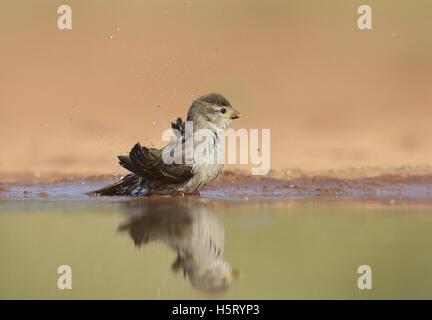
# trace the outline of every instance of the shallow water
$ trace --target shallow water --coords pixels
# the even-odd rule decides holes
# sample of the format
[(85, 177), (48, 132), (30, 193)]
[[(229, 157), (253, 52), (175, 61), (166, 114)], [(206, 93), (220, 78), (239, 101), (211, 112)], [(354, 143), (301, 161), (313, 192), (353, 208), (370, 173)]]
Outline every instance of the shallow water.
[[(432, 207), (425, 205), (384, 205), (377, 203), (328, 199), (305, 198), (298, 194), (289, 194), (282, 197), (250, 192), (250, 196), (234, 196), (226, 190), (204, 192), (201, 197), (136, 199), (124, 197), (103, 198), (89, 197), (83, 194), (106, 183), (80, 181), (73, 183), (61, 183), (50, 185), (10, 186), (10, 191), (0, 197), (0, 298), (21, 298), (88, 299), (92, 298), (147, 299), (210, 299), (214, 298), (235, 299), (315, 299), (319, 298), (342, 299), (432, 298), (432, 253), (430, 246), (432, 235)], [(59, 275), (56, 269), (61, 265), (69, 265), (72, 269), (72, 290), (60, 290), (57, 286)], [(372, 270), (372, 290), (359, 290), (357, 268), (361, 265), (369, 265)]]

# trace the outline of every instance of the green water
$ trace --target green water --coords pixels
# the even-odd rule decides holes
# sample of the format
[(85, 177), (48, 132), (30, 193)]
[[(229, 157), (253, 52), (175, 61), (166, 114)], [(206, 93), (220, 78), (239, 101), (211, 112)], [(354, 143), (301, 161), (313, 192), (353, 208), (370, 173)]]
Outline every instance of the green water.
[[(190, 199), (103, 201), (22, 201), (0, 200), (0, 299), (22, 298), (27, 299), (184, 299), (347, 299), (432, 298), (432, 211), (428, 206), (407, 206), (401, 207), (344, 203), (323, 204), (289, 201), (235, 201), (196, 198)], [(174, 273), (172, 266), (177, 257), (176, 246), (184, 248), (203, 264), (212, 259), (200, 246), (209, 238), (214, 239), (217, 248), (224, 248), (221, 258), (243, 275), (237, 279), (231, 278), (218, 293), (210, 293), (199, 280), (192, 281), (182, 270)], [(357, 286), (357, 268), (361, 265), (370, 265), (372, 272), (372, 290), (360, 290)], [(58, 277), (57, 268), (61, 265), (70, 265), (72, 272), (72, 289), (60, 290), (57, 285)], [(139, 247), (135, 245), (133, 238), (139, 243), (145, 242)]]

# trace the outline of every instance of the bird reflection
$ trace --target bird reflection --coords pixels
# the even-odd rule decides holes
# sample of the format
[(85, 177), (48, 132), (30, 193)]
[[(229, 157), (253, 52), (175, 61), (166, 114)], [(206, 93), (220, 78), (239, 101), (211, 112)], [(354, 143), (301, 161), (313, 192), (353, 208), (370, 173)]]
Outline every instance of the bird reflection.
[(237, 270), (233, 270), (229, 263), (223, 258), (224, 244), (224, 226), (210, 207), (200, 199), (175, 199), (138, 201), (127, 202), (125, 208), (127, 212), (131, 216), (127, 222), (119, 226), (119, 231), (128, 232), (137, 247), (154, 241), (163, 242), (177, 252), (177, 257), (172, 265), (172, 271), (176, 272), (182, 272), (185, 278), (187, 277), (194, 288), (200, 291), (211, 293), (219, 293), (228, 289), (233, 282), (241, 275)]

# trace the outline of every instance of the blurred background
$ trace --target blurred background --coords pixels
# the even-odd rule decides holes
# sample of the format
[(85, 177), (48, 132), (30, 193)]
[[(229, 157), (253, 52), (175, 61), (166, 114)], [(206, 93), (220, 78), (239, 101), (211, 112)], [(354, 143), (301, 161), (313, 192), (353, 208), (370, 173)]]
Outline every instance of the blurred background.
[[(323, 1), (299, 0), (244, 1), (176, 0), (168, 1), (152, 0), (32, 1), (0, 0), (0, 147), (0, 174), (32, 173), (36, 176), (49, 172), (88, 174), (124, 172), (117, 163), (115, 155), (128, 152), (135, 142), (160, 147), (162, 133), (176, 117), (185, 115), (193, 99), (210, 92), (221, 92), (245, 117), (232, 123), (233, 128), (271, 128), (271, 166), (276, 169), (295, 168), (322, 170), (364, 166), (431, 165), (432, 150), (427, 143), (432, 139), (431, 120), (432, 84), (432, 1), (419, 0), (414, 3), (400, 0), (360, 1), (339, 0)], [(373, 30), (359, 30), (357, 8), (364, 3), (372, 7)], [(65, 3), (72, 7), (72, 30), (59, 30), (57, 8)]]

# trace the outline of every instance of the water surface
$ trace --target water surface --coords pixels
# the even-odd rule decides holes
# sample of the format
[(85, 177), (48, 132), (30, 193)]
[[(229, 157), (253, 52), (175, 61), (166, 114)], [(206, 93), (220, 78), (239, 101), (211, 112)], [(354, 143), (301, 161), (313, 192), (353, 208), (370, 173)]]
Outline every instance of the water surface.
[[(385, 205), (381, 203), (304, 199), (295, 195), (279, 198), (269, 196), (229, 198), (208, 192), (201, 197), (183, 198), (103, 198), (89, 197), (83, 194), (88, 185), (80, 183), (66, 184), (26, 187), (11, 187), (9, 194), (0, 200), (0, 298), (109, 299), (314, 299), (347, 299), (432, 298), (432, 253), (430, 249), (432, 230), (431, 206), (425, 205)], [(372, 290), (359, 290), (357, 286), (357, 267), (368, 264), (372, 269)], [(59, 290), (57, 268), (61, 265), (69, 265), (72, 269), (72, 290)], [(31, 190), (25, 196), (21, 188)], [(38, 195), (46, 191), (50, 196)]]

